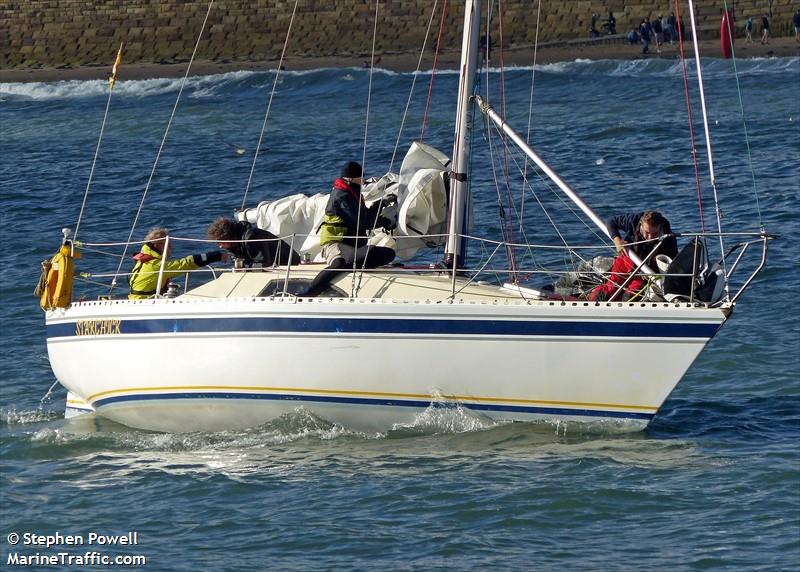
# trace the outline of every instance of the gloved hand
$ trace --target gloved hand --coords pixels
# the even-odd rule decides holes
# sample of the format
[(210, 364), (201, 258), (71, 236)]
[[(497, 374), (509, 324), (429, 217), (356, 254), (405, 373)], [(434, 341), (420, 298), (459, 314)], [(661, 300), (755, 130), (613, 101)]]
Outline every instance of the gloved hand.
[(399, 212), (399, 206), (397, 202), (397, 196), (392, 194), (393, 195), (388, 195), (382, 200), (384, 201), (376, 224), (389, 231), (396, 228)]
[(214, 263), (222, 261), (224, 263), (227, 259), (227, 252), (219, 250), (217, 251), (211, 251), (204, 253), (192, 255), (194, 262), (198, 267), (202, 267)]
[(376, 222), (376, 226), (384, 229), (388, 231), (395, 229), (397, 225), (396, 218), (388, 218), (384, 216), (379, 216)]

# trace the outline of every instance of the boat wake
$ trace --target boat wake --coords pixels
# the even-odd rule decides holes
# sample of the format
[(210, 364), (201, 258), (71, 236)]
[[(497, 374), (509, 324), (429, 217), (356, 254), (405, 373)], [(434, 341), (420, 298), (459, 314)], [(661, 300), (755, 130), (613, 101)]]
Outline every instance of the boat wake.
[(387, 435), (391, 437), (399, 437), (441, 434), (453, 434), (482, 431), (496, 427), (500, 424), (484, 416), (467, 409), (457, 402), (450, 402), (439, 399), (418, 415), (412, 423), (395, 426)]
[(2, 408), (0, 411), (0, 428), (49, 422), (64, 418), (62, 413), (56, 411), (48, 410), (41, 408), (20, 411), (15, 408)]
[(56, 418), (52, 411), (3, 412), (3, 443), (16, 442), (17, 460), (45, 458), (71, 460), (76, 476), (73, 484), (82, 489), (92, 489), (120, 479), (137, 478), (153, 472), (202, 479), (220, 477), (246, 483), (253, 479), (276, 478), (282, 481), (311, 479), (321, 470), (343, 473), (361, 472), (365, 468), (381, 474), (401, 473), (425, 458), (445, 459), (448, 467), (469, 466), (476, 451), (499, 463), (512, 463), (524, 459), (574, 459), (578, 462), (612, 462), (624, 466), (662, 468), (718, 466), (731, 462), (728, 458), (710, 457), (699, 451), (695, 442), (665, 434), (665, 439), (645, 432), (617, 435), (614, 425), (599, 422), (593, 426), (547, 422), (535, 423), (497, 423), (452, 402), (436, 402), (418, 415), (414, 422), (381, 434), (369, 435), (350, 431), (318, 417), (302, 407), (271, 422), (255, 428), (207, 433), (169, 434), (136, 430), (89, 415), (68, 420)]

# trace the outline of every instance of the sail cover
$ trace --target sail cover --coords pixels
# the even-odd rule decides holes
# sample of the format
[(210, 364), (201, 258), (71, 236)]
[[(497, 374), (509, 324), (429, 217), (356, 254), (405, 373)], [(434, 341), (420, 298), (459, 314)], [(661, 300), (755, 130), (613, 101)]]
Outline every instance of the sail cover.
[[(383, 216), (397, 217), (397, 225), (390, 236), (378, 229), (370, 243), (394, 247), (398, 258), (406, 260), (412, 258), (420, 248), (438, 246), (445, 240), (447, 209), (447, 186), (446, 181), (450, 167), (450, 160), (446, 155), (431, 146), (416, 142), (411, 145), (402, 163), (399, 174), (388, 173), (378, 179), (372, 179), (365, 183), (362, 192), (368, 207), (389, 194), (397, 195), (399, 208), (394, 212), (382, 211)], [(310, 196), (300, 193), (272, 201), (261, 202), (257, 207), (244, 210), (239, 213), (240, 220), (245, 220), (293, 244), (294, 249), (303, 255), (307, 254), (313, 259), (322, 259), (318, 230), (322, 222), (329, 195), (323, 192)]]

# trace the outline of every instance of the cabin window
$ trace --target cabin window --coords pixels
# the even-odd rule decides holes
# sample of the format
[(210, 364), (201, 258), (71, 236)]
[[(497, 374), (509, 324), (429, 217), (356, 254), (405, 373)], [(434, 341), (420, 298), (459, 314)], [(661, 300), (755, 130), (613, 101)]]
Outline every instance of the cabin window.
[[(290, 295), (299, 295), (310, 287), (312, 280), (303, 278), (290, 278), (288, 282), (284, 279), (270, 280), (257, 296), (260, 297), (269, 297), (280, 296), (284, 291), (286, 285), (286, 292)], [(318, 297), (348, 297), (347, 293), (335, 286), (329, 286), (319, 294)]]

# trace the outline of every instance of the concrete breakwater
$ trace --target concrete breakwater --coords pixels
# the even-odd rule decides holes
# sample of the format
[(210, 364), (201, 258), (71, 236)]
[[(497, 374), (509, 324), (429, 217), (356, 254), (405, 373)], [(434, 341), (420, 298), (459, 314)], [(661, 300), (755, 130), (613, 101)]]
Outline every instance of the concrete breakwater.
[[(209, 6), (206, 0), (1, 0), (0, 5), (0, 69), (110, 65), (120, 43), (124, 43), (126, 63), (184, 62), (190, 57)], [(294, 5), (293, 1), (255, 0), (217, 0), (208, 16), (206, 31), (198, 48), (197, 59), (213, 61), (265, 61), (279, 59)], [(287, 47), (287, 56), (331, 56), (368, 57), (371, 52), (376, 9), (374, 0), (300, 0)], [(617, 32), (624, 34), (646, 17), (668, 16), (673, 5), (670, 1), (667, 0), (543, 2), (539, 24), (539, 43), (587, 37), (593, 12), (599, 14), (598, 30), (611, 9), (617, 19)], [(380, 0), (377, 12), (376, 55), (420, 51), (435, 2), (430, 0)], [(532, 0), (507, 0), (503, 3), (502, 42), (510, 48), (534, 44), (537, 29), (538, 1)], [(772, 12), (772, 35), (789, 34), (794, 0), (748, 1), (727, 2), (737, 10), (739, 33), (747, 16), (753, 16), (756, 34), (760, 32), (760, 14)], [(459, 49), (464, 2), (450, 1), (442, 31), (442, 47), (447, 50)], [(699, 26), (710, 33), (718, 29), (723, 0), (697, 2)], [(442, 1), (438, 2), (427, 50), (435, 47)], [(493, 44), (501, 39), (500, 19), (494, 16), (491, 25)]]

